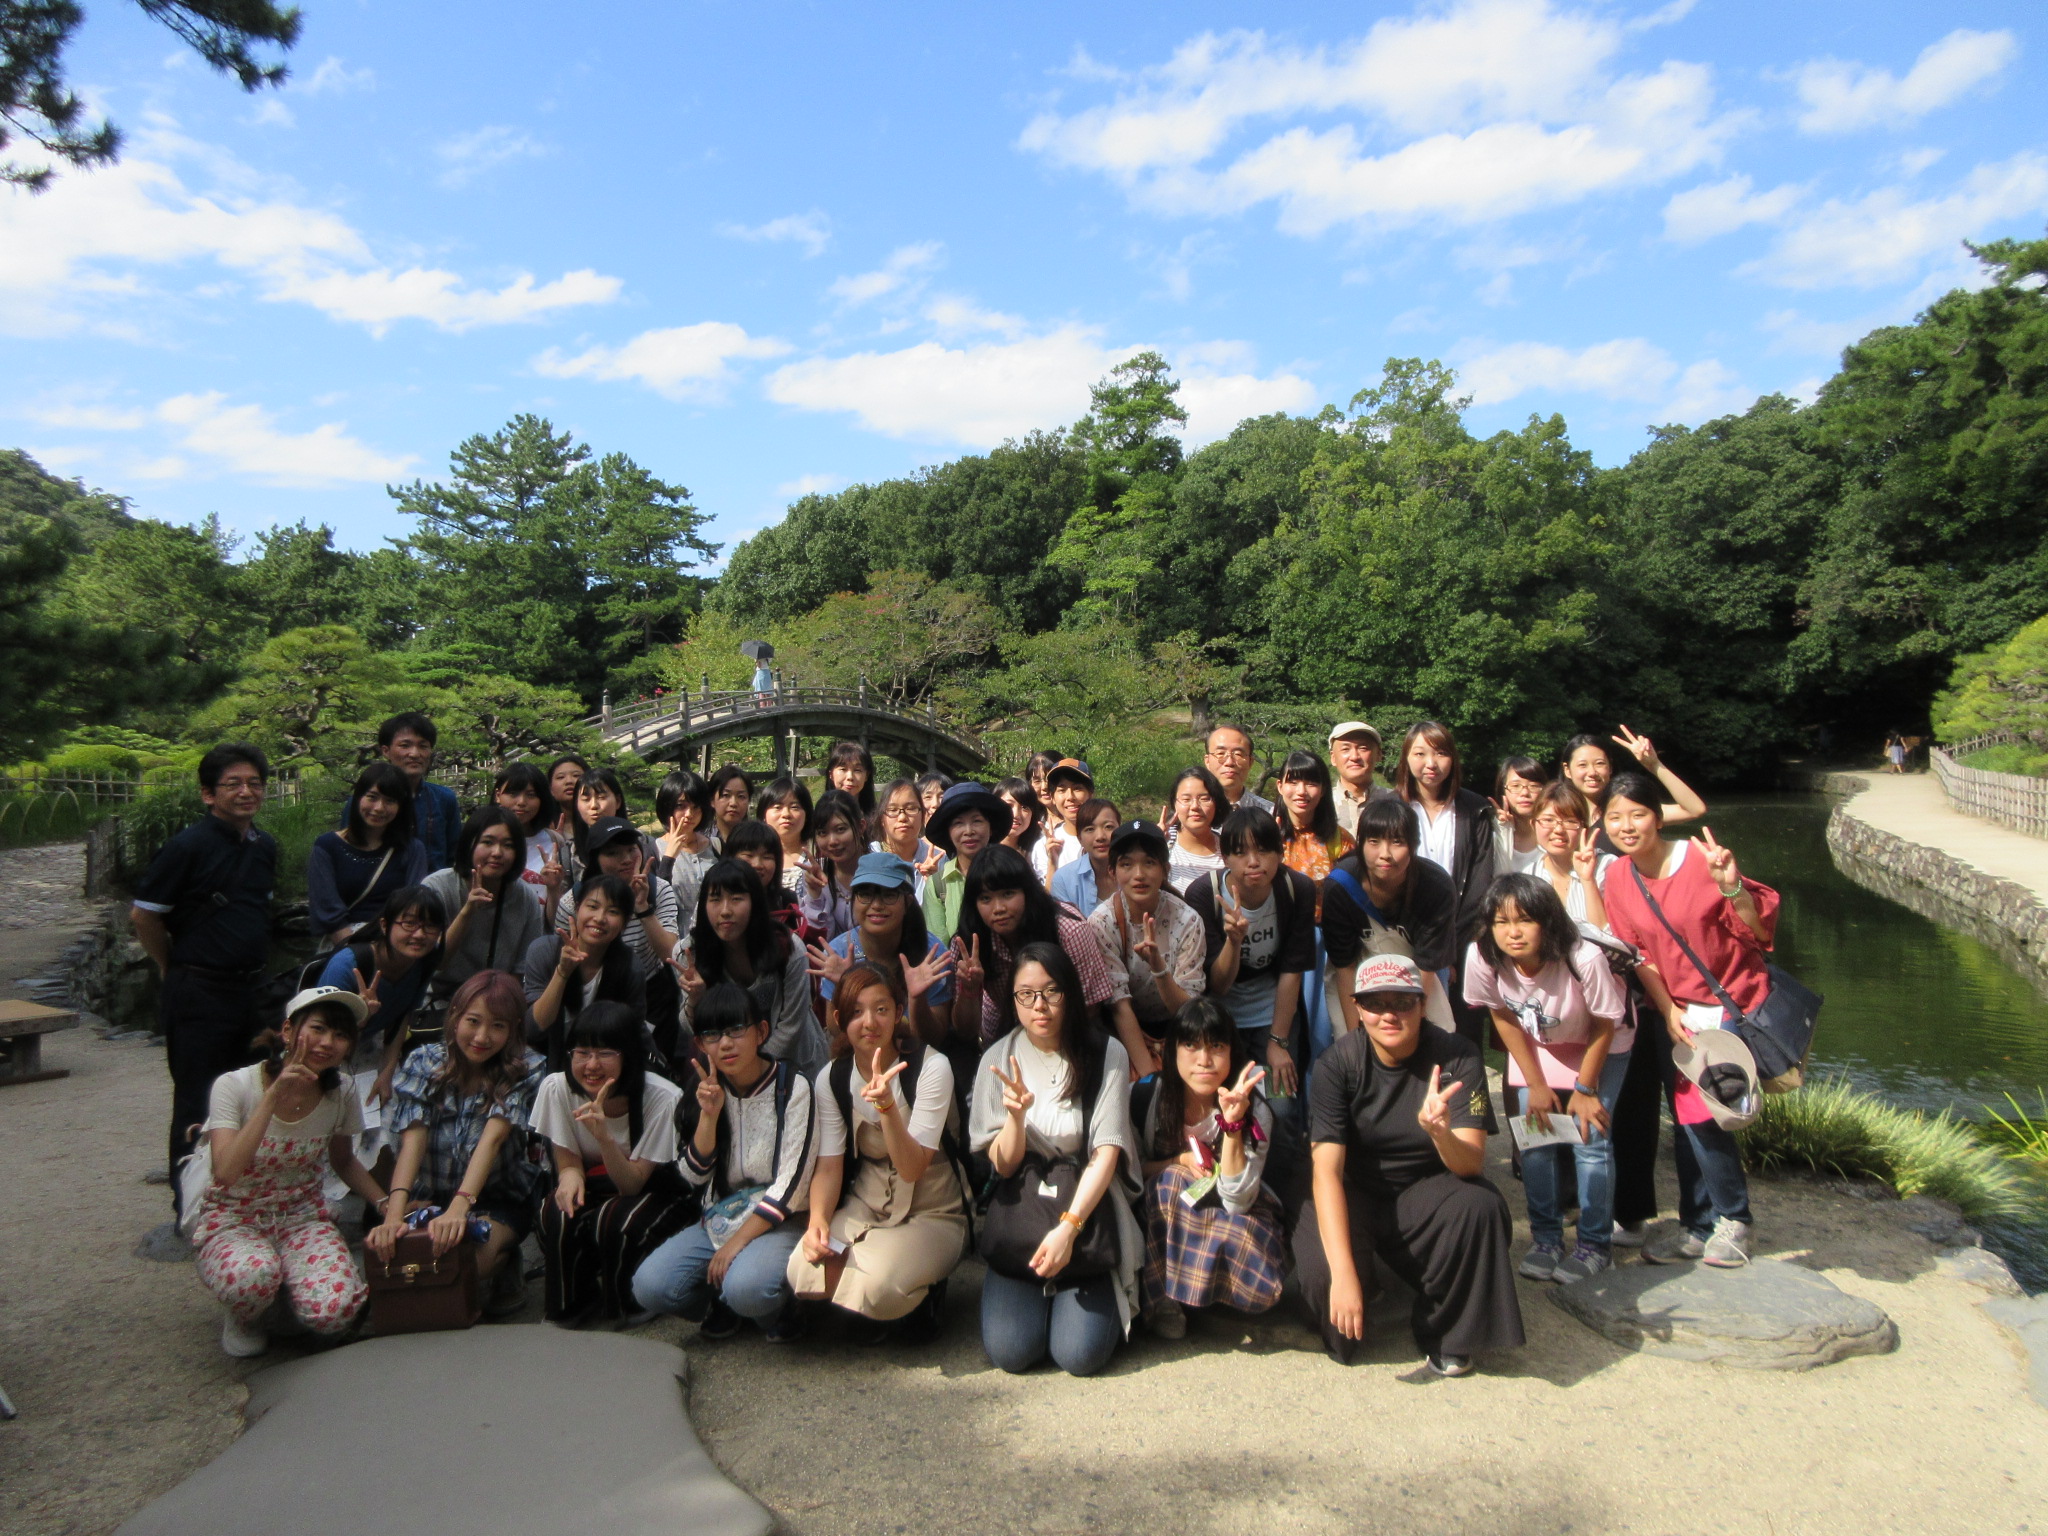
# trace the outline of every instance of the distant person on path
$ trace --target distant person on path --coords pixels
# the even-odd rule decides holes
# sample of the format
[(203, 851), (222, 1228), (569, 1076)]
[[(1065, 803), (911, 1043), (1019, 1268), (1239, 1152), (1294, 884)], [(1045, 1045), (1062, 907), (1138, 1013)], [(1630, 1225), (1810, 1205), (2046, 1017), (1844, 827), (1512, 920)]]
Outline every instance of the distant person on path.
[(224, 743), (204, 754), (197, 775), (208, 816), (173, 836), (160, 850), (138, 884), (130, 915), (136, 938), (163, 978), (158, 1005), (172, 1087), (169, 1158), (174, 1206), (178, 1198), (177, 1167), (208, 1115), (208, 1097), (215, 1079), (252, 1059), (252, 1042), (267, 1023), (259, 1014), (258, 993), (269, 953), (271, 896), (275, 885), (277, 846), (269, 834), (253, 827), (267, 787), (268, 763), (260, 749), (245, 743)]
[(767, 709), (772, 701), (775, 684), (773, 671), (765, 661), (758, 662), (751, 682), (755, 693), (758, 708)]
[(1888, 733), (1885, 745), (1885, 754), (1887, 762), (1886, 771), (1895, 774), (1905, 773), (1906, 751), (1906, 744), (1900, 732), (1894, 730)]
[(430, 782), (427, 777), (433, 765), (438, 734), (434, 722), (421, 712), (405, 712), (392, 717), (379, 726), (378, 753), (402, 772), (412, 788), (414, 831), (425, 847), (428, 870), (444, 868), (452, 863), (463, 815), (454, 789)]
[(1375, 727), (1363, 721), (1353, 720), (1340, 723), (1332, 729), (1328, 742), (1332, 766), (1337, 781), (1333, 798), (1338, 825), (1356, 839), (1359, 814), (1371, 799), (1392, 796), (1391, 789), (1377, 782), (1376, 771), (1384, 749), (1382, 737)]
[(322, 833), (313, 843), (307, 862), (308, 914), (316, 931), (326, 936), (324, 947), (337, 948), (348, 943), (355, 933), (377, 916), (392, 891), (424, 880), (428, 872), (428, 849), (414, 832), (415, 794), (403, 773), (390, 763), (379, 761), (364, 767), (351, 788), (341, 831)]

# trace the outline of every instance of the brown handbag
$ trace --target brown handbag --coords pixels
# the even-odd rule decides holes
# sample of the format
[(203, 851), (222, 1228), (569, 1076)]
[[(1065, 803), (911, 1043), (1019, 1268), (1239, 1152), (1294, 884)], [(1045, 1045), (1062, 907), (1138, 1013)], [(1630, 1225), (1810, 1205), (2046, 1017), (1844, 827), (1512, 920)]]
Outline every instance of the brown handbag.
[(475, 1246), (465, 1240), (437, 1258), (429, 1235), (420, 1233), (399, 1237), (388, 1265), (371, 1252), (365, 1254), (370, 1300), (371, 1331), (379, 1337), (413, 1332), (468, 1329), (482, 1316)]

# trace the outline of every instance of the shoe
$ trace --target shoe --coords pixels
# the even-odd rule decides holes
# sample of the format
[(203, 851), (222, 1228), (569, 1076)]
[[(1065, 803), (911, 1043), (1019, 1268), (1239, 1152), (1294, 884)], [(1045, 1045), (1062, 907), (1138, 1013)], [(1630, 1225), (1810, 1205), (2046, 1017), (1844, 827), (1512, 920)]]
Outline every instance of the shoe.
[(721, 1300), (712, 1303), (700, 1326), (699, 1337), (710, 1340), (721, 1341), (732, 1338), (740, 1331), (742, 1319)]
[(1703, 1262), (1710, 1267), (1729, 1269), (1744, 1267), (1749, 1261), (1749, 1248), (1752, 1231), (1752, 1224), (1721, 1217), (1703, 1247)]
[(1611, 1242), (1614, 1247), (1637, 1248), (1644, 1246), (1648, 1224), (1647, 1220), (1628, 1223), (1615, 1223), (1612, 1230)]
[(519, 1312), (525, 1307), (527, 1291), (526, 1281), (516, 1256), (508, 1256), (492, 1274), (483, 1307), (484, 1316), (491, 1318), (502, 1318)]
[(1522, 1277), (1536, 1281), (1548, 1281), (1556, 1279), (1558, 1266), (1563, 1254), (1561, 1244), (1539, 1243), (1533, 1245), (1518, 1265), (1518, 1272)]
[(1556, 1265), (1554, 1278), (1561, 1283), (1570, 1283), (1590, 1278), (1612, 1267), (1612, 1259), (1607, 1252), (1584, 1243), (1576, 1244), (1572, 1253)]
[(1188, 1325), (1185, 1311), (1179, 1303), (1169, 1301), (1159, 1303), (1146, 1314), (1147, 1325), (1154, 1336), (1163, 1340), (1175, 1341), (1184, 1339), (1187, 1335)]
[(1429, 1369), (1438, 1376), (1449, 1378), (1463, 1377), (1472, 1374), (1476, 1368), (1470, 1356), (1436, 1353), (1426, 1355), (1426, 1363)]
[(1673, 1264), (1699, 1260), (1705, 1251), (1706, 1240), (1689, 1231), (1682, 1231), (1676, 1241), (1654, 1246), (1645, 1246), (1642, 1255), (1644, 1262), (1654, 1264)]
[(622, 1315), (616, 1327), (621, 1331), (637, 1329), (648, 1325), (657, 1320), (661, 1315), (658, 1311), (651, 1309), (636, 1309)]
[(948, 1282), (942, 1280), (931, 1286), (916, 1308), (894, 1325), (896, 1341), (906, 1343), (925, 1343), (936, 1339), (943, 1331), (943, 1310)]
[(259, 1326), (243, 1325), (230, 1310), (225, 1317), (221, 1341), (223, 1351), (233, 1358), (254, 1358), (266, 1353), (269, 1346), (269, 1335)]
[(792, 1342), (801, 1337), (805, 1330), (801, 1316), (791, 1307), (779, 1321), (772, 1325), (763, 1327), (763, 1335), (767, 1342), (774, 1344), (784, 1344)]

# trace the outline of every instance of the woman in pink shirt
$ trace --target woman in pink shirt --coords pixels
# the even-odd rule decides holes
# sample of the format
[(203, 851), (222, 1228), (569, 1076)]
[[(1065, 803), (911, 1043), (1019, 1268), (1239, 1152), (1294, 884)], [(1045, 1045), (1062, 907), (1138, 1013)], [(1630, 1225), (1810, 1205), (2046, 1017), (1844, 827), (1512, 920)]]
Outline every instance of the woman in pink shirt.
[[(1770, 993), (1766, 956), (1773, 942), (1780, 899), (1776, 891), (1741, 875), (1733, 852), (1715, 843), (1710, 828), (1690, 843), (1662, 838), (1662, 796), (1647, 775), (1617, 775), (1609, 789), (1603, 824), (1620, 857), (1607, 871), (1603, 888), (1610, 929), (1645, 957), (1637, 973), (1651, 1003), (1662, 1015), (1673, 1043), (1687, 1042), (1697, 1030), (1722, 1027), (1729, 1021), (1708, 980), (1673, 936), (1674, 929), (1741, 1008), (1752, 1013)], [(1681, 1240), (1671, 1248), (1644, 1251), (1651, 1263), (1698, 1259), (1717, 1267), (1740, 1267), (1748, 1262), (1752, 1223), (1746, 1181), (1734, 1135), (1713, 1122), (1695, 1086), (1680, 1079), (1673, 1098), (1680, 1191)]]

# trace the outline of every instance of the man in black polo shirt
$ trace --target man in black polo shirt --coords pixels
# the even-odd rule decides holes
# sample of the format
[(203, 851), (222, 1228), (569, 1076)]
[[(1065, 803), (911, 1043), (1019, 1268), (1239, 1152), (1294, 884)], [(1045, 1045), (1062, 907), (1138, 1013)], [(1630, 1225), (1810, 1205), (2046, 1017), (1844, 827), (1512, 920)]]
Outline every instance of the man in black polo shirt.
[(268, 952), (277, 849), (274, 839), (253, 825), (264, 799), (269, 766), (262, 751), (244, 742), (213, 747), (201, 760), (197, 777), (210, 815), (172, 837), (160, 850), (137, 887), (130, 918), (137, 938), (162, 975), (160, 1007), (173, 1095), (169, 1143), (174, 1206), (179, 1185), (175, 1168), (206, 1119), (214, 1078), (252, 1060), (251, 1041), (267, 1022), (259, 1016), (258, 994)]

